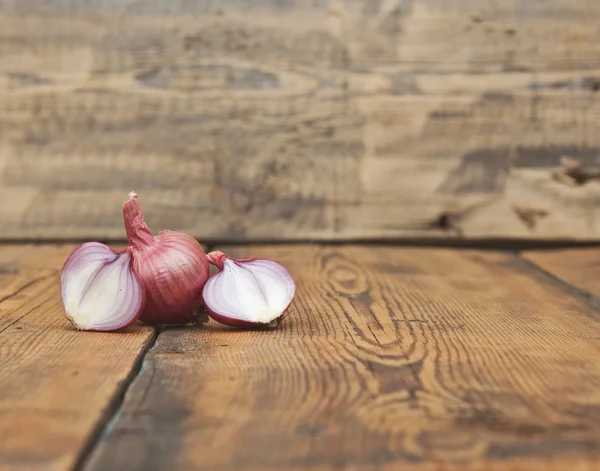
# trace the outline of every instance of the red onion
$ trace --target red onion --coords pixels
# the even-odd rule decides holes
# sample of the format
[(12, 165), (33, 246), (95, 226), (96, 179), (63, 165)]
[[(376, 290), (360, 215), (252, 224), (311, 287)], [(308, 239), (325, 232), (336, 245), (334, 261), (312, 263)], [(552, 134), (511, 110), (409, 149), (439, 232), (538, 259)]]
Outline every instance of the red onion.
[(61, 293), (66, 316), (76, 328), (82, 330), (111, 331), (120, 329), (134, 323), (145, 304), (145, 293), (131, 266), (131, 255), (128, 250), (117, 253), (106, 245), (96, 242), (90, 242), (78, 246), (66, 260), (61, 273)]
[(133, 257), (133, 269), (146, 291), (147, 303), (139, 319), (148, 324), (183, 324), (199, 321), (201, 310), (199, 306), (204, 286), (209, 277), (209, 266), (207, 257), (199, 243), (192, 237), (181, 232), (169, 231), (162, 231), (157, 236), (153, 236), (144, 219), (137, 195), (132, 192), (123, 206), (124, 221), (131, 252)]
[(295, 284), (290, 274), (284, 266), (278, 262), (266, 259), (246, 259), (236, 260), (221, 252), (210, 252), (208, 256), (209, 262), (218, 267), (219, 272), (211, 277), (204, 287), (203, 298), (205, 306), (210, 316), (216, 321), (229, 326), (246, 327), (259, 326), (276, 327), (283, 317), (284, 313), (289, 306), (295, 294)]

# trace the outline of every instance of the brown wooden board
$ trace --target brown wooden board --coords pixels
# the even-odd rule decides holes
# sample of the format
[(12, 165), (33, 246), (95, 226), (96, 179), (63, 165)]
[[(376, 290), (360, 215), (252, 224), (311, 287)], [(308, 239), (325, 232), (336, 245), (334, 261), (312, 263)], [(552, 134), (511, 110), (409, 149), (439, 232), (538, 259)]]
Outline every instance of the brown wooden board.
[(59, 283), (60, 269), (72, 246), (60, 246), (2, 245), (0, 249), (0, 471), (23, 471), (27, 470), (60, 471), (72, 469), (94, 436), (110, 415), (129, 377), (135, 370), (137, 360), (153, 339), (153, 329), (146, 327), (132, 327), (120, 333), (88, 333), (75, 331), (63, 314)]
[(335, 3), (310, 0), (194, 2), (176, 0), (44, 1), (0, 1), (0, 239), (124, 238), (119, 206), (131, 189), (139, 192), (151, 225), (157, 230), (168, 228), (186, 231), (200, 238), (216, 240), (325, 239), (422, 237), (598, 239), (600, 120), (600, 3), (588, 0), (503, 1), (489, 0), (353, 0)]
[(561, 250), (551, 250), (527, 251), (522, 254), (526, 259), (555, 276), (560, 278), (577, 288), (585, 291), (596, 298), (600, 299), (600, 249), (596, 248), (572, 248)]
[(584, 299), (514, 255), (490, 252), (358, 246), (323, 247), (313, 246), (263, 246), (228, 248), (230, 255), (271, 257), (286, 263), (297, 282), (298, 291), (289, 315), (277, 331), (238, 331), (211, 322), (205, 327), (168, 329), (161, 333), (125, 398), (124, 403), (84, 469), (143, 471), (182, 469), (266, 471), (300, 470), (304, 471), (491, 470), (592, 470), (600, 468), (600, 312)]

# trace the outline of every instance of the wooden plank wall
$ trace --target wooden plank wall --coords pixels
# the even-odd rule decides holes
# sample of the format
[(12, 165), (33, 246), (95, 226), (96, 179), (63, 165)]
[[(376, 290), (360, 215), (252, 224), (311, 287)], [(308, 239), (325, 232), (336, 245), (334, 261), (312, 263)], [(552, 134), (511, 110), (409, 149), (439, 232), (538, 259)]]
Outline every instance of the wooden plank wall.
[(123, 238), (120, 205), (132, 188), (139, 193), (153, 229), (181, 229), (203, 239), (219, 240), (441, 237), (567, 239), (598, 239), (600, 184), (596, 181), (600, 140), (600, 2), (589, 0), (346, 0), (262, 0), (258, 1), (108, 0), (94, 3), (86, 0), (0, 0), (0, 239)]

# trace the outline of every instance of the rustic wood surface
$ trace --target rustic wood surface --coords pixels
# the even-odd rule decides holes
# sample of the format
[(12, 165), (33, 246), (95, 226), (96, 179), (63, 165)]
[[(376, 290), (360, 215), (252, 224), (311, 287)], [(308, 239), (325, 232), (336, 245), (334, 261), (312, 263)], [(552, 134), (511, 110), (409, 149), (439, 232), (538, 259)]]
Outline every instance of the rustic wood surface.
[(493, 252), (358, 246), (325, 247), (311, 246), (228, 248), (231, 255), (275, 257), (287, 265), (298, 283), (298, 292), (289, 315), (278, 331), (237, 331), (210, 323), (207, 327), (166, 329), (145, 358), (141, 373), (132, 384), (121, 407), (85, 466), (86, 471), (191, 469), (264, 471), (405, 470), (594, 470), (600, 468), (600, 311), (580, 295), (515, 255)]
[(115, 0), (95, 2), (84, 0), (0, 0), (0, 238), (124, 238), (119, 206), (131, 189), (139, 192), (154, 229), (180, 229), (207, 240), (413, 237), (495, 237), (598, 239), (600, 119), (600, 2), (585, 0), (452, 0), (251, 1)]
[(599, 299), (600, 299), (600, 249), (596, 248), (572, 248), (560, 250), (526, 251), (523, 255), (526, 259), (557, 277)]
[(72, 246), (12, 246), (2, 245), (0, 249), (0, 471), (60, 471), (72, 469), (114, 406), (136, 364), (137, 359), (154, 338), (153, 329), (146, 327), (134, 327), (123, 333), (108, 334), (76, 332), (63, 315), (60, 297), (59, 276), (62, 265)]

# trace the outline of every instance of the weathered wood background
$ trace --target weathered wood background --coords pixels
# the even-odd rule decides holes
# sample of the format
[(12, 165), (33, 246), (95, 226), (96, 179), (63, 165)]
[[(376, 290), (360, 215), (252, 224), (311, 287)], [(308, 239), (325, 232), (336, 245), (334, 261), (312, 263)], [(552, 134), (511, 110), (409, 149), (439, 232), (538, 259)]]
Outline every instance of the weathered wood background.
[(119, 206), (131, 189), (138, 191), (153, 229), (181, 229), (201, 238), (216, 240), (436, 237), (599, 239), (600, 161), (600, 2), (589, 0), (347, 0), (263, 0), (259, 1), (107, 0), (0, 0), (0, 239), (124, 238)]

